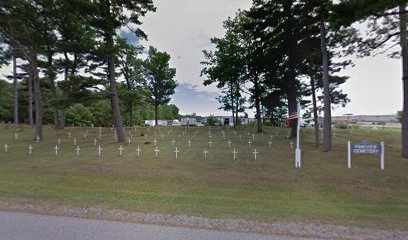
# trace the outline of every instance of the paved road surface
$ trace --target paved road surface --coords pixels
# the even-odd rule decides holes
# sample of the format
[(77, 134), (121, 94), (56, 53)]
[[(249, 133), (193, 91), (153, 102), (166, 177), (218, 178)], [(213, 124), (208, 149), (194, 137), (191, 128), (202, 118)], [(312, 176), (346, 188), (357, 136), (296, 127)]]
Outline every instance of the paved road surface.
[(272, 240), (288, 240), (293, 238), (276, 236), (241, 233), (216, 231), (152, 225), (139, 224), (93, 220), (68, 217), (38, 215), (23, 213), (0, 212), (0, 240), (49, 240), (53, 239), (62, 240), (112, 240), (116, 239), (125, 240), (131, 239), (144, 240), (178, 240), (182, 239), (195, 240), (211, 240), (215, 239), (230, 240)]

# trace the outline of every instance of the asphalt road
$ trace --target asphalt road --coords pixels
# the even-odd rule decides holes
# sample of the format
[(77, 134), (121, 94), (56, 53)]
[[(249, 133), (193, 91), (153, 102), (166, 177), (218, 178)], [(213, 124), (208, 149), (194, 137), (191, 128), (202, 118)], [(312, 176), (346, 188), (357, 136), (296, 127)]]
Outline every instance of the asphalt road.
[(68, 217), (38, 215), (23, 213), (0, 212), (0, 240), (41, 240), (48, 239), (69, 240), (111, 240), (115, 239), (126, 240), (130, 239), (145, 240), (178, 240), (182, 239), (195, 240), (211, 240), (215, 239), (230, 240), (287, 240), (295, 238), (277, 236), (254, 234), (194, 229), (153, 225), (127, 223), (84, 219)]

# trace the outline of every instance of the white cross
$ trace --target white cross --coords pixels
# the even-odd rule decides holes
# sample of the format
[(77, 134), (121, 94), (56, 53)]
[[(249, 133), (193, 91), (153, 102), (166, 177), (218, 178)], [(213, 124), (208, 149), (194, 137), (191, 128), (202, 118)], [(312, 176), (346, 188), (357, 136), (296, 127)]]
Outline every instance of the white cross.
[(118, 147), (119, 152), (119, 156), (122, 156), (122, 152), (124, 148), (123, 148), (121, 144), (119, 148)]
[(174, 148), (175, 142), (174, 138), (172, 141), (173, 145)]
[(15, 133), (14, 136), (15, 139), (18, 139), (18, 133)]
[(251, 145), (252, 143), (250, 139), (248, 142), (249, 147), (251, 147)]
[(136, 150), (137, 152), (138, 158), (140, 156), (140, 152), (141, 150), (139, 146), (138, 146)]
[(75, 137), (73, 141), (74, 146), (78, 145), (77, 144), (77, 139)]
[(77, 149), (75, 149), (78, 156), (79, 156), (80, 152), (80, 148), (78, 144), (76, 148)]
[(236, 154), (239, 152), (236, 152), (235, 147), (233, 151), (234, 152), (232, 152), (234, 156), (234, 161), (236, 157)]
[(158, 153), (160, 150), (156, 147), (157, 148), (154, 150), (157, 158), (158, 155)]
[(95, 147), (97, 143), (97, 139), (95, 137), (93, 140), (93, 141)]
[(98, 156), (101, 156), (101, 151), (102, 153), (103, 148), (101, 148), (100, 144), (97, 149), (98, 153)]
[(61, 143), (61, 139), (59, 137), (57, 143), (58, 141), (58, 145), (62, 144)]
[(189, 149), (191, 145), (191, 140), (189, 140), (188, 143)]
[(71, 132), (68, 132), (68, 137), (71, 138)]
[(128, 145), (130, 148), (130, 146), (132, 142), (131, 137), (129, 137), (128, 140)]
[(230, 140), (226, 143), (228, 143), (229, 149), (232, 142)]
[(28, 148), (29, 154), (30, 156), (32, 153), (33, 148), (31, 144), (30, 144)]
[(178, 151), (177, 146), (174, 152), (176, 153), (176, 160), (178, 157), (179, 149)]
[(205, 156), (205, 160), (206, 158), (206, 157), (209, 152), (208, 152), (206, 148), (203, 152)]
[(54, 149), (55, 149), (55, 155), (57, 156), (58, 155), (58, 151), (59, 149), (57, 144)]
[(83, 135), (86, 140), (87, 137), (87, 133), (84, 133)]
[(209, 143), (210, 147), (212, 147), (212, 141), (207, 142)]
[(37, 145), (40, 141), (40, 137), (38, 136), (36, 136), (36, 139)]
[(209, 135), (209, 139), (211, 140), (212, 139), (212, 135)]
[(154, 146), (156, 146), (157, 142), (156, 138), (153, 142), (154, 142)]
[(257, 152), (256, 148), (253, 153), (254, 154), (254, 158), (256, 161), (257, 154), (260, 152)]
[(292, 151), (293, 147), (294, 144), (292, 140), (290, 142), (291, 149)]
[(252, 134), (252, 138), (254, 141), (255, 137), (255, 134)]
[(272, 141), (270, 139), (268, 143), (269, 147), (271, 147), (272, 143)]
[(9, 148), (8, 144), (5, 144), (4, 147), (6, 154), (8, 152), (8, 148)]

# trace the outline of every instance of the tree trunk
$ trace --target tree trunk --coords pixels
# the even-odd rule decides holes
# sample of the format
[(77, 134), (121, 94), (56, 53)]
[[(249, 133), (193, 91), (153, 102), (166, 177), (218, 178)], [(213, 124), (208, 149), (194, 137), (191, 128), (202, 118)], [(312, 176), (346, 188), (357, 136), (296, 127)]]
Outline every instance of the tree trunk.
[[(293, 114), (297, 112), (297, 93), (296, 80), (294, 75), (293, 74), (289, 74), (288, 80), (287, 93), (288, 103), (289, 115)], [(291, 129), (290, 133), (289, 138), (292, 139), (296, 138), (297, 134), (297, 119), (289, 121), (289, 126)]]
[(155, 117), (155, 126), (158, 126), (158, 104), (156, 103), (154, 103), (154, 107)]
[(33, 79), (34, 90), (35, 102), (35, 134), (34, 138), (39, 138), (39, 140), (43, 140), (43, 133), (42, 112), (42, 96), (37, 66), (37, 57), (36, 53), (31, 55), (30, 64), (30, 72), (32, 72), (34, 78)]
[(34, 124), (33, 115), (33, 91), (34, 73), (31, 69), (31, 64), (29, 64), (29, 69), (28, 86), (28, 123), (29, 125), (33, 125)]
[(230, 83), (230, 92), (231, 104), (232, 116), (233, 124), (233, 128), (236, 129), (235, 111), (234, 104), (234, 93), (232, 81)]
[(56, 106), (56, 102), (55, 101), (57, 97), (55, 83), (55, 74), (52, 66), (53, 64), (52, 53), (49, 53), (47, 57), (48, 61), (48, 65), (47, 74), (50, 82), (50, 86), (52, 101), (53, 116), (54, 128), (57, 129), (59, 128), (59, 121), (58, 110)]
[(311, 85), (312, 97), (313, 113), (314, 127), (315, 145), (317, 148), (320, 144), (319, 139), (319, 129), (318, 112), (317, 107), (316, 92), (315, 83), (313, 78), (311, 76)]
[(404, 158), (408, 158), (408, 54), (407, 31), (407, 21), (406, 4), (399, 5), (400, 19), (400, 43), (401, 47), (402, 65), (402, 69), (403, 91), (403, 110), (402, 131), (402, 155)]
[[(123, 128), (121, 115), (120, 110), (118, 95), (116, 86), (115, 73), (115, 57), (113, 53), (110, 53), (108, 57), (108, 74), (110, 83), (111, 91), (112, 109), (116, 130), (117, 132), (118, 142), (124, 142), (125, 140), (125, 136)], [(113, 33), (108, 33), (107, 41), (107, 45), (108, 49), (112, 50), (114, 46), (113, 39)]]
[(128, 108), (129, 112), (129, 126), (133, 126), (135, 125), (133, 117), (133, 105), (130, 101)]
[(324, 103), (324, 111), (323, 134), (323, 151), (327, 152), (331, 150), (331, 112), (330, 93), (329, 70), (329, 61), (327, 49), (326, 38), (326, 28), (323, 20), (320, 23), (320, 29), (321, 49), (323, 66), (322, 67), (323, 71)]
[(16, 56), (16, 51), (17, 50), (13, 49), (13, 108), (14, 124), (19, 124), (18, 107), (18, 94), (17, 75)]
[(64, 107), (61, 111), (61, 121), (60, 128), (63, 129), (65, 128), (66, 116), (66, 110)]
[(257, 132), (260, 133), (263, 131), (262, 126), (261, 112), (260, 105), (260, 89), (258, 76), (259, 75), (255, 74), (254, 83), (255, 101), (256, 112), (257, 124), (258, 129)]

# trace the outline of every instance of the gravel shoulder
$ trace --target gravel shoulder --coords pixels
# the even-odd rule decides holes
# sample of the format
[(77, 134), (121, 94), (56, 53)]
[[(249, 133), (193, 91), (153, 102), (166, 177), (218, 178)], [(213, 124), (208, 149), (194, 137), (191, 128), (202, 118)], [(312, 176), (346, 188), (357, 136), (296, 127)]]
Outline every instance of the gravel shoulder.
[(384, 239), (388, 240), (395, 239), (408, 239), (408, 231), (395, 231), (367, 228), (363, 228), (323, 224), (325, 225), (319, 225), (307, 223), (279, 222), (270, 224), (254, 221), (250, 221), (230, 219), (211, 219), (200, 217), (177, 215), (155, 214), (149, 214), (137, 212), (130, 212), (119, 210), (111, 210), (99, 208), (86, 208), (54, 206), (48, 205), (24, 204), (12, 203), (0, 201), (0, 210), (15, 212), (21, 212), (72, 217), (94, 219), (124, 222), (171, 226), (184, 227), (198, 229), (216, 230), (236, 232), (267, 234), (294, 237), (301, 237), (327, 239), (353, 239), (358, 240), (363, 239), (367, 240), (374, 239)]

